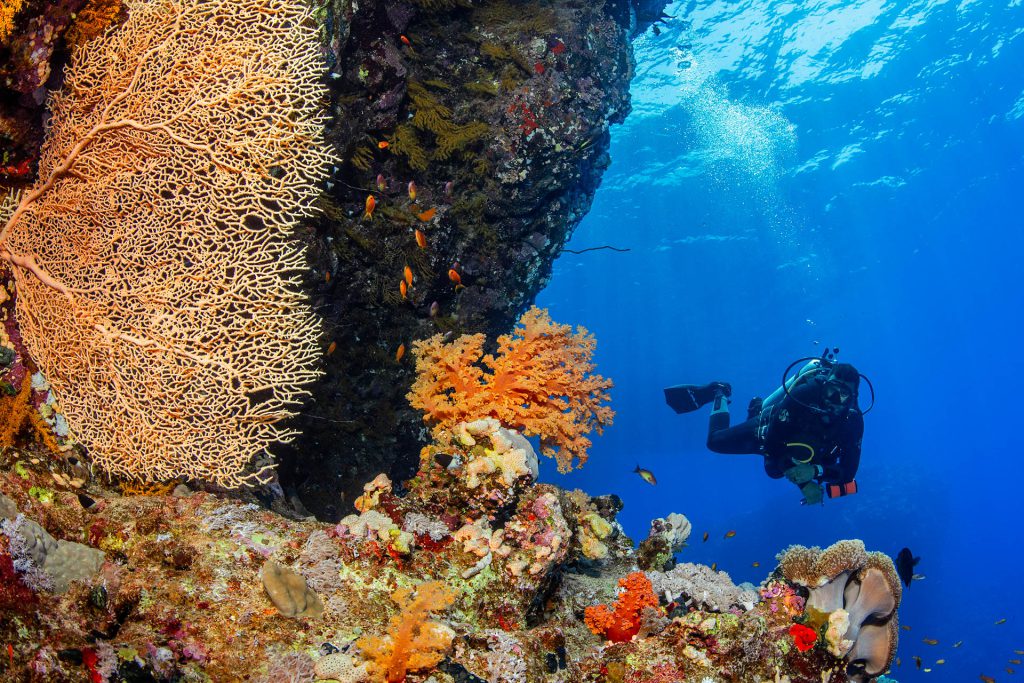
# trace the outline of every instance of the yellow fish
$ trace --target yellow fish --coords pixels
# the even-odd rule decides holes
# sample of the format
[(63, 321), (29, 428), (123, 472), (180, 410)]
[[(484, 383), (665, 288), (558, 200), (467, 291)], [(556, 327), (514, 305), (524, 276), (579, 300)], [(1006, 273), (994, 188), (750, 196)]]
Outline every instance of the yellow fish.
[(756, 561), (752, 563), (752, 567), (756, 568), (760, 566), (760, 563)]
[(411, 201), (415, 201), (417, 194), (417, 187), (415, 181), (410, 181), (408, 185), (408, 195)]
[(933, 646), (938, 645), (938, 640), (930, 638), (923, 638), (922, 641), (926, 644)]
[(735, 537), (737, 532), (734, 530), (729, 530), (724, 536), (725, 539), (729, 539)]
[(943, 665), (945, 664), (945, 660), (943, 659), (938, 659), (936, 662), (937, 665)]
[(367, 196), (365, 203), (365, 208), (364, 219), (372, 219), (374, 210), (376, 205), (376, 200), (372, 194)]
[(717, 563), (712, 563), (711, 567), (712, 571), (717, 571)]
[(633, 472), (638, 474), (644, 481), (652, 485), (656, 485), (657, 483), (656, 479), (652, 472), (646, 469), (640, 468), (638, 464)]
[(979, 675), (980, 680), (984, 682), (985, 683), (995, 683), (995, 679), (989, 676), (985, 675)]

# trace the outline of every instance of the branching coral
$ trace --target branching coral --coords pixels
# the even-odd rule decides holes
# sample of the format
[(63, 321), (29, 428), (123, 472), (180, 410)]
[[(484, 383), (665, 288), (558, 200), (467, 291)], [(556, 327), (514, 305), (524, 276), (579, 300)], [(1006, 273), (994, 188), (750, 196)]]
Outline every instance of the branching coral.
[(298, 290), (305, 254), (288, 236), (295, 220), (312, 206), (329, 159), (323, 150), (319, 42), (302, 1), (278, 1), (273, 12), (257, 0), (129, 0), (127, 22), (116, 31), (76, 49), (62, 93), (51, 101), (52, 119), (40, 161), (40, 180), (23, 198), (0, 233), (1, 255), (16, 266), (18, 321), (27, 346), (54, 389), (76, 436), (88, 447), (98, 464), (118, 476), (153, 481), (184, 475), (234, 487), (254, 477), (249, 464), (272, 443), (289, 440), (294, 433), (278, 425), (305, 396), (304, 386), (318, 376), (318, 320)]
[(399, 607), (399, 613), (391, 619), (387, 635), (382, 637), (368, 636), (359, 639), (356, 643), (368, 661), (367, 670), (375, 683), (402, 683), (408, 672), (429, 669), (441, 661), (452, 645), (454, 632), (442, 623), (430, 620), (431, 613), (445, 610), (454, 602), (455, 596), (440, 582), (426, 582), (413, 589), (402, 588), (395, 591), (392, 597)]
[(497, 355), (483, 354), (484, 334), (464, 335), (447, 344), (441, 334), (413, 344), (418, 376), (407, 396), (413, 407), (425, 412), (424, 420), (433, 425), (436, 434), (461, 422), (491, 416), (503, 425), (540, 438), (541, 453), (556, 458), (560, 472), (565, 472), (585, 462), (591, 441), (586, 435), (611, 423), (614, 413), (605, 403), (609, 398), (607, 391), (613, 384), (600, 375), (592, 374), (595, 339), (582, 327), (574, 334), (570, 326), (553, 323), (544, 309), (532, 308), (523, 315), (513, 333), (499, 336)]
[(643, 572), (634, 572), (619, 580), (619, 585), (623, 590), (610, 610), (605, 604), (586, 607), (584, 615), (585, 622), (592, 632), (614, 642), (624, 642), (629, 640), (639, 632), (644, 608), (657, 608), (659, 602), (653, 591), (651, 582)]
[(24, 4), (24, 0), (3, 0), (0, 4), (0, 41), (5, 40), (12, 32), (14, 25), (14, 20)]

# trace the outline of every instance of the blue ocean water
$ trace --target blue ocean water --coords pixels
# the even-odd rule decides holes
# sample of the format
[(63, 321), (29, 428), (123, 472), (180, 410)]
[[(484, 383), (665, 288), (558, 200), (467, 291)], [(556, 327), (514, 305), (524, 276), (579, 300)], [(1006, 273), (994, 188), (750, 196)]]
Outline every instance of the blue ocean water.
[[(609, 245), (631, 250), (563, 254), (539, 302), (559, 322), (581, 324), (596, 335), (598, 371), (613, 379), (616, 422), (595, 444), (585, 468), (565, 477), (546, 470), (547, 479), (594, 494), (616, 492), (626, 503), (620, 519), (631, 537), (644, 538), (650, 518), (681, 511), (693, 521), (694, 533), (680, 560), (716, 563), (736, 580), (759, 582), (774, 565), (774, 554), (791, 543), (826, 545), (853, 536), (893, 556), (905, 545), (923, 558), (917, 570), (926, 577), (904, 593), (897, 680), (1012, 680), (1014, 649), (1024, 649), (1024, 615), (1021, 610), (1024, 467), (1022, 333), (1024, 329), (1024, 4), (1019, 0), (744, 0), (674, 3), (667, 28), (637, 38), (633, 114), (612, 132), (612, 165), (570, 249)], [(663, 386), (724, 380), (734, 385), (733, 423), (743, 419), (748, 398), (774, 391), (791, 360), (819, 353), (833, 345), (875, 383), (878, 406), (867, 415), (858, 494), (805, 508), (794, 486), (765, 476), (759, 457), (714, 455), (704, 448), (708, 410), (677, 416), (663, 403)], [(654, 488), (630, 472), (638, 464), (656, 473)], [(931, 673), (915, 668), (915, 655)]]

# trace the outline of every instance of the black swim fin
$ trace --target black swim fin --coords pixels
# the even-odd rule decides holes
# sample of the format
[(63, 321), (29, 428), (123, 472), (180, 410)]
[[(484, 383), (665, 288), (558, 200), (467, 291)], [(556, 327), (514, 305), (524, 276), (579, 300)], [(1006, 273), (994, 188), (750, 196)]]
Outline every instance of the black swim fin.
[(705, 385), (681, 385), (665, 388), (664, 391), (667, 404), (677, 413), (680, 414), (692, 412), (713, 401), (717, 393), (722, 393), (727, 397), (731, 395), (731, 385), (720, 382), (713, 382)]

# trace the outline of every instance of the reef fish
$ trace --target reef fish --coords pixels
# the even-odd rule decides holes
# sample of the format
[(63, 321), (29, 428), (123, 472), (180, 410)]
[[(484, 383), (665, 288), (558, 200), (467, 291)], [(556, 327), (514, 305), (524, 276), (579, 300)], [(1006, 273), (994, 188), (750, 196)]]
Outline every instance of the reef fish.
[(387, 186), (385, 179), (382, 173), (377, 175), (376, 182), (377, 188), (379, 192), (384, 192)]
[(914, 557), (909, 548), (905, 547), (897, 554), (895, 563), (898, 575), (905, 585), (909, 587), (914, 577), (914, 568), (920, 560), (920, 557)]
[(900, 628), (905, 631), (911, 631), (911, 626), (904, 624), (903, 624), (899, 626), (901, 627)]
[(979, 675), (980, 680), (984, 682), (985, 683), (995, 683), (995, 679), (989, 676), (985, 675), (981, 674), (983, 675)]
[(922, 668), (922, 661), (921, 657), (917, 656), (914, 656), (913, 658), (915, 662), (917, 668), (920, 669)]
[(711, 570), (713, 571), (717, 571), (717, 563), (715, 562), (714, 561), (711, 565)]
[(337, 347), (336, 342), (332, 341), (329, 345), (327, 349), (327, 355), (329, 355), (333, 354)]
[(411, 46), (411, 42), (405, 34), (400, 34), (399, 38), (402, 43), (407, 46)]
[(430, 306), (429, 310), (429, 314), (431, 318), (435, 318), (438, 314), (439, 310), (439, 303), (435, 300)]
[(408, 287), (405, 280), (401, 280), (399, 288), (402, 299), (406, 299), (407, 297)]
[(760, 563), (756, 561), (755, 560), (752, 564), (752, 567), (756, 568), (760, 566)]
[(657, 483), (656, 479), (652, 472), (646, 469), (642, 468), (637, 465), (633, 472), (637, 474), (646, 482), (652, 485), (656, 485)]
[(421, 221), (426, 222), (431, 220), (435, 216), (436, 212), (436, 208), (431, 208), (417, 215)]
[(701, 542), (707, 542), (709, 538), (709, 532), (705, 532), (703, 535), (703, 541)]
[(411, 268), (407, 265), (406, 265), (403, 272), (404, 276), (404, 280), (410, 287), (413, 283), (413, 274)]
[(416, 242), (419, 248), (425, 249), (427, 245), (425, 234), (421, 231), (417, 229), (415, 232), (415, 236)]
[(1002, 618), (994, 622), (996, 626), (997, 625), (1005, 624), (1007, 620), (1006, 618)]
[(1008, 661), (1012, 664), (1016, 665), (1020, 665), (1021, 664), (1021, 660), (1019, 659), (1011, 659)]
[(962, 642), (964, 641), (958, 641), (951, 646), (954, 648), (958, 648), (962, 646)]
[(734, 530), (729, 530), (724, 536), (725, 539), (729, 539), (735, 537), (737, 532)]
[(928, 638), (924, 638), (923, 637), (922, 642), (928, 645), (935, 646), (936, 644), (937, 646), (939, 641), (936, 639)]
[(398, 347), (396, 351), (395, 358), (396, 362), (401, 361), (405, 353), (406, 348), (404, 343), (401, 343)]
[(390, 145), (390, 143), (386, 141), (379, 141), (377, 145), (379, 149), (387, 149)]
[(408, 195), (411, 201), (415, 201), (417, 194), (417, 187), (415, 181), (410, 181), (408, 185)]
[(451, 281), (457, 285), (461, 285), (461, 277), (459, 273), (453, 268), (448, 270), (448, 276)]
[(365, 208), (364, 219), (372, 219), (373, 215), (376, 205), (376, 201), (373, 195), (371, 194), (367, 196), (365, 203)]

